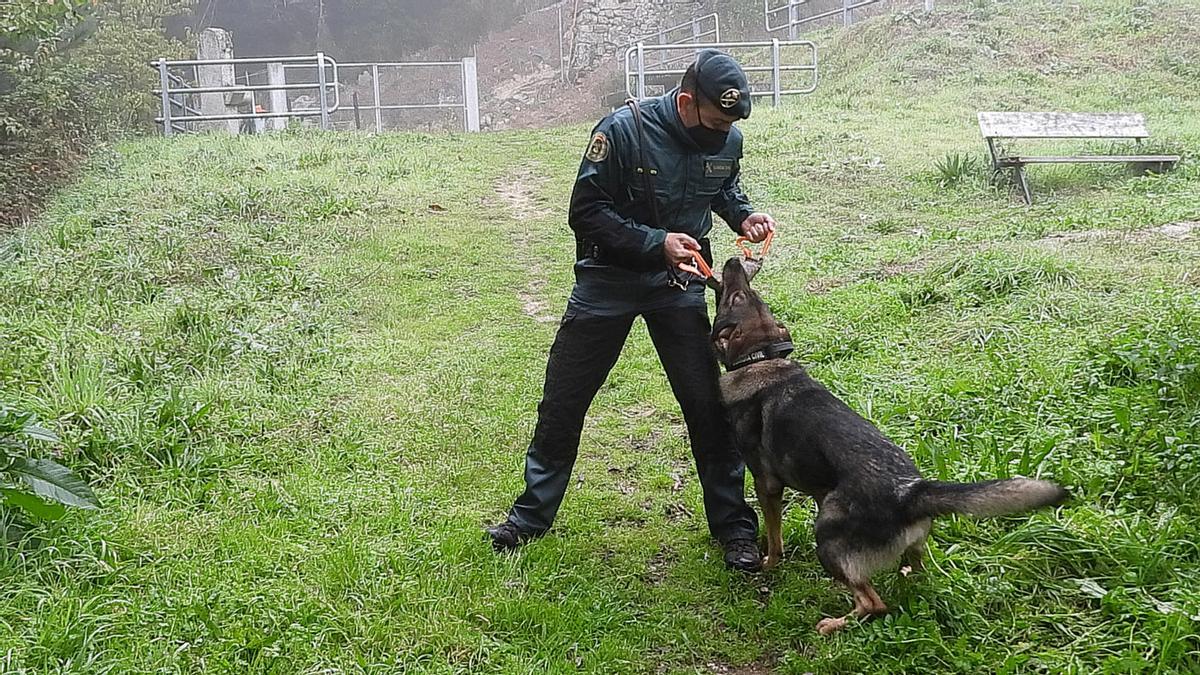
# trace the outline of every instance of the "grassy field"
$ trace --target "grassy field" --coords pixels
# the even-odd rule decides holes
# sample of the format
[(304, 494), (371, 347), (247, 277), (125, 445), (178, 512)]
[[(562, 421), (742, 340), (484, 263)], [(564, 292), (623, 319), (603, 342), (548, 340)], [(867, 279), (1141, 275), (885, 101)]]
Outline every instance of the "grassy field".
[[(1200, 9), (1193, 1), (976, 2), (921, 15), (895, 14), (819, 38), (826, 70), (819, 93), (746, 121), (748, 192), (782, 223), (773, 256), (756, 283), (796, 340), (798, 361), (910, 451), (928, 476), (962, 481), (1022, 474), (1058, 479), (1076, 495), (1068, 507), (989, 522), (949, 518), (936, 525), (923, 575), (878, 579), (892, 614), (823, 640), (815, 622), (849, 607), (848, 595), (827, 581), (813, 554), (811, 504), (795, 498), (784, 515), (788, 558), (776, 571), (750, 578), (726, 571), (707, 536), (682, 421), (643, 327), (636, 331), (590, 414), (577, 471), (554, 534), (511, 556), (495, 556), (481, 539), (480, 525), (500, 517), (518, 491), (547, 351), (570, 285), (572, 246), (564, 209), (588, 127), (465, 136), (294, 134), (256, 138), (185, 138), (131, 141), (108, 152), (32, 226), (0, 236), (0, 401), (36, 413), (64, 439), (53, 452), (93, 482), (106, 508), (19, 530), (0, 551), (0, 672), (509, 673), (1200, 672), (1200, 175)], [(1033, 208), (988, 182), (973, 112), (983, 109), (1139, 110), (1150, 117), (1155, 147), (1183, 152), (1188, 160), (1165, 176), (1130, 176), (1118, 167), (1032, 168)], [(943, 176), (937, 162), (966, 152), (976, 168)], [(731, 238), (716, 230), (718, 257), (734, 253)]]

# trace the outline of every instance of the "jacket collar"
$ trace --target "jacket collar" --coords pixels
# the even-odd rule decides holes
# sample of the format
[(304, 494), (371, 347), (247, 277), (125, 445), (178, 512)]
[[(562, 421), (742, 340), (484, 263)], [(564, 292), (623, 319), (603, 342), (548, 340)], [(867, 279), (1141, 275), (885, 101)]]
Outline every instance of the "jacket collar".
[(680, 88), (678, 86), (663, 96), (666, 113), (666, 125), (669, 129), (672, 136), (686, 148), (692, 151), (702, 151), (688, 133), (682, 120), (678, 107), (677, 98)]

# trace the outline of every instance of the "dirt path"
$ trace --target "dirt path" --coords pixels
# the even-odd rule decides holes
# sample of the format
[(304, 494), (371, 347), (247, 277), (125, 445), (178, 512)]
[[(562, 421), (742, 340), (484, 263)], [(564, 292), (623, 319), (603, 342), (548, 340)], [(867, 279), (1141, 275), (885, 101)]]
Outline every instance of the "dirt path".
[(537, 237), (530, 230), (531, 224), (552, 217), (552, 211), (536, 201), (535, 187), (545, 179), (537, 177), (537, 173), (530, 168), (501, 177), (494, 185), (495, 194), (518, 226), (509, 230), (518, 256), (527, 269), (528, 280), (525, 286), (517, 292), (522, 304), (522, 309), (525, 314), (539, 323), (554, 323), (558, 317), (549, 309), (548, 304), (541, 296), (546, 284), (546, 274), (539, 257), (529, 252)]

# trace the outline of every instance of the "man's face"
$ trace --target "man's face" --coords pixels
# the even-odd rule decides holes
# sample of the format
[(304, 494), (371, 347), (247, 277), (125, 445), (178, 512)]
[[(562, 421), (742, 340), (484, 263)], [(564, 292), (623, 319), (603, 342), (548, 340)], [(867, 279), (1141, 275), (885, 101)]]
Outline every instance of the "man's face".
[(680, 92), (678, 98), (680, 113), (685, 126), (695, 126), (700, 125), (716, 131), (728, 132), (732, 126), (739, 118), (724, 113), (716, 106), (702, 96), (688, 92)]

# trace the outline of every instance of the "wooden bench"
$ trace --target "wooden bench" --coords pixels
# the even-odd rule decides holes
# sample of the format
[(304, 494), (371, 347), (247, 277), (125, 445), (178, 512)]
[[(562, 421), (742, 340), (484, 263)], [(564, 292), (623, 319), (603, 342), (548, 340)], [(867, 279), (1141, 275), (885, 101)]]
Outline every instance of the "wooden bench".
[(1066, 113), (1044, 112), (979, 112), (978, 119), (981, 133), (988, 145), (992, 160), (994, 175), (1005, 169), (1012, 169), (1022, 189), (1026, 203), (1031, 205), (1032, 199), (1023, 167), (1027, 164), (1044, 163), (1051, 164), (1074, 163), (1134, 163), (1150, 165), (1159, 169), (1171, 167), (1182, 159), (1177, 155), (1101, 155), (1039, 156), (1007, 155), (998, 147), (1000, 139), (1134, 139), (1138, 142), (1150, 136), (1143, 115), (1136, 113)]

